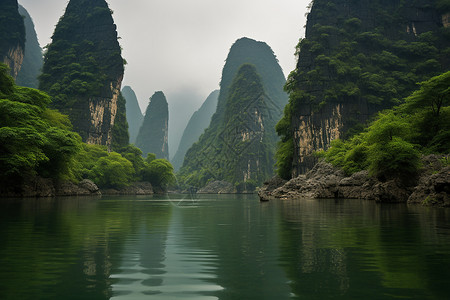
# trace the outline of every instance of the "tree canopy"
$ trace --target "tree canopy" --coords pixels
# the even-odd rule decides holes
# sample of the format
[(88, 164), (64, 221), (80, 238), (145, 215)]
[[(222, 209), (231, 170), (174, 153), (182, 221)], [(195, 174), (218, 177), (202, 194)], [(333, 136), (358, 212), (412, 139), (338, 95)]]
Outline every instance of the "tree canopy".
[(340, 167), (349, 174), (365, 169), (369, 170), (371, 174), (382, 179), (386, 179), (395, 177), (405, 179), (413, 177), (419, 171), (421, 154), (441, 153), (446, 154), (450, 153), (450, 95), (449, 91), (450, 81), (450, 72), (446, 72), (420, 84), (420, 88), (407, 97), (404, 104), (397, 106), (392, 109), (381, 112), (376, 119), (366, 130), (346, 141), (337, 140), (333, 142), (330, 149), (324, 153), (326, 159), (335, 165)]

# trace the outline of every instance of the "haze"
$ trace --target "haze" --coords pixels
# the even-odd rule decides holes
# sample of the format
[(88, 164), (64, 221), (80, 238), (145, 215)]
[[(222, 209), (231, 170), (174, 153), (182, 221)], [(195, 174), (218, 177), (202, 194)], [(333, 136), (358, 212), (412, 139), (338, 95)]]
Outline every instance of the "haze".
[[(171, 157), (175, 154), (183, 131), (192, 113), (199, 108), (201, 104), (211, 92), (219, 87), (223, 65), (231, 45), (238, 39), (245, 36), (257, 40), (266, 42), (274, 51), (286, 76), (295, 68), (296, 60), (294, 56), (295, 47), (299, 39), (304, 36), (305, 14), (310, 0), (230, 0), (226, 1), (212, 0), (107, 0), (117, 26), (124, 57), (127, 61), (124, 80), (122, 86), (130, 85), (136, 93), (144, 113), (148, 100), (155, 91), (163, 90), (169, 103), (169, 148)], [(67, 6), (68, 0), (19, 0), (18, 2), (26, 8), (33, 19), (41, 46), (50, 43), (54, 28)]]

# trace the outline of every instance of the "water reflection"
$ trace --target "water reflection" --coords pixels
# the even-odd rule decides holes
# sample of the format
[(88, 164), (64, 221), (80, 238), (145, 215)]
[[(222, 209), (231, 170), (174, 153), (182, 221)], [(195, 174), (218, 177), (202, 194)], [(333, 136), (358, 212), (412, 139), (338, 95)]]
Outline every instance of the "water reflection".
[[(282, 237), (283, 243), (282, 260), (288, 262), (285, 266), (286, 271), (291, 279), (291, 286), (296, 296), (309, 299), (321, 299), (331, 296), (340, 299), (358, 298), (371, 299), (406, 297), (410, 299), (445, 299), (446, 290), (444, 278), (448, 277), (450, 264), (450, 232), (440, 235), (444, 240), (439, 241), (439, 227), (449, 222), (449, 210), (426, 209), (419, 207), (409, 207), (405, 205), (375, 205), (371, 202), (354, 200), (298, 200), (282, 202), (281, 212), (282, 216)], [(430, 212), (440, 216), (430, 217)]]
[(127, 241), (120, 269), (110, 277), (116, 282), (112, 285), (113, 293), (113, 299), (142, 299), (144, 295), (157, 295), (159, 299), (173, 299), (179, 297), (195, 299), (218, 299), (210, 293), (223, 289), (214, 284), (216, 266), (215, 268), (216, 255), (209, 251), (196, 249), (189, 246), (189, 237), (183, 236), (183, 225), (180, 221), (182, 212), (178, 204), (177, 208), (173, 209), (170, 221), (167, 227), (161, 226), (140, 231), (138, 235)]
[(159, 197), (66, 198), (58, 199), (19, 199), (0, 202), (0, 299), (148, 299), (261, 299), (389, 299), (402, 297), (412, 299), (447, 299), (450, 272), (450, 210), (401, 205), (378, 205), (372, 202), (352, 200), (304, 200), (261, 203), (253, 196), (221, 195), (192, 198), (183, 196)]

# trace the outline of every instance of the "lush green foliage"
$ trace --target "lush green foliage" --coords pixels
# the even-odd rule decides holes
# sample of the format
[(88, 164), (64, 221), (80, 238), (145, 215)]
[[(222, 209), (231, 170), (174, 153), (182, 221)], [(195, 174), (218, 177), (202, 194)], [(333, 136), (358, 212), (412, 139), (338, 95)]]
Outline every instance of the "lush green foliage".
[(2, 181), (8, 182), (21, 179), (27, 176), (41, 175), (47, 177), (71, 179), (73, 175), (71, 171), (74, 156), (79, 150), (81, 146), (81, 139), (77, 134), (70, 131), (71, 126), (67, 117), (62, 115), (58, 112), (47, 108), (50, 101), (49, 95), (34, 89), (16, 86), (11, 78), (7, 73), (6, 65), (0, 64), (0, 176)]
[(380, 113), (377, 119), (363, 132), (346, 141), (334, 141), (330, 149), (324, 153), (327, 160), (340, 167), (349, 174), (365, 169), (369, 170), (371, 174), (383, 179), (397, 177), (408, 179), (415, 175), (420, 166), (420, 153), (443, 153), (448, 154), (450, 150), (450, 71), (421, 83), (421, 87), (406, 99), (405, 103), (392, 109)]
[[(314, 1), (310, 16), (314, 16), (307, 25), (307, 37), (299, 42), (296, 53), (299, 57), (299, 65), (288, 77), (285, 89), (289, 94), (290, 98), (283, 117), (277, 127), (277, 131), (282, 140), (277, 155), (278, 174), (286, 178), (290, 177), (292, 162), (284, 159), (291, 159), (294, 151), (294, 137), (291, 123), (297, 116), (300, 105), (304, 109), (311, 109), (312, 113), (320, 113), (327, 103), (366, 103), (370, 114), (371, 113), (397, 105), (415, 89), (415, 84), (435, 76), (448, 69), (450, 52), (449, 29), (430, 26), (427, 32), (416, 32), (416, 28), (411, 25), (405, 29), (405, 19), (409, 13), (409, 1), (391, 2), (367, 1), (367, 7), (363, 7), (378, 21), (374, 22), (369, 19), (358, 19), (360, 6), (350, 4), (348, 9), (343, 9), (328, 1)], [(448, 3), (448, 0), (442, 0), (423, 6), (424, 10), (436, 9), (443, 11)], [(361, 128), (361, 125), (347, 118), (345, 126), (348, 129), (355, 127)]]
[(155, 164), (155, 155), (150, 153), (145, 160), (142, 156), (142, 151), (138, 148), (132, 145), (128, 145), (118, 150), (120, 152), (108, 152), (106, 146), (83, 144), (82, 150), (77, 154), (76, 158), (77, 164), (74, 172), (78, 180), (86, 178), (91, 180), (102, 188), (121, 188), (138, 181), (149, 181), (157, 191), (166, 191), (168, 187), (174, 180), (173, 166), (167, 161), (159, 158)]
[(173, 171), (173, 167), (167, 160), (163, 159), (154, 159), (149, 162), (146, 162), (145, 167), (142, 174), (143, 180), (148, 181), (155, 187), (164, 191), (167, 190), (168, 186), (175, 182), (175, 177)]
[[(39, 80), (39, 88), (49, 94), (53, 98), (52, 106), (64, 113), (69, 115), (75, 130), (80, 134), (84, 141), (88, 139), (92, 130), (90, 120), (90, 110), (89, 103), (102, 102), (104, 99), (113, 99), (114, 89), (119, 87), (124, 73), (124, 61), (121, 55), (121, 49), (117, 39), (117, 33), (108, 4), (104, 1), (77, 0), (69, 2), (64, 15), (60, 18), (52, 37), (52, 43), (47, 46), (44, 56), (44, 65)], [(127, 130), (124, 122), (120, 122), (122, 112), (119, 107), (119, 124), (113, 129), (121, 135), (114, 140), (115, 144), (123, 145), (125, 138), (124, 134)], [(103, 122), (104, 132), (109, 131), (108, 122)], [(103, 145), (110, 142), (106, 137), (101, 137)], [(109, 118), (107, 109), (104, 117)]]
[(67, 116), (47, 107), (51, 101), (48, 95), (38, 90), (16, 86), (13, 80), (7, 73), (7, 67), (0, 63), (0, 179), (3, 185), (20, 185), (21, 180), (26, 177), (41, 176), (47, 178), (70, 180), (92, 179), (100, 188), (120, 188), (136, 181), (149, 180), (157, 190), (165, 191), (174, 178), (173, 167), (166, 160), (155, 160), (155, 154), (149, 154), (146, 160), (142, 157), (142, 151), (130, 144), (117, 150), (120, 152), (108, 152), (106, 146), (83, 144), (79, 135), (71, 131), (72, 126)]

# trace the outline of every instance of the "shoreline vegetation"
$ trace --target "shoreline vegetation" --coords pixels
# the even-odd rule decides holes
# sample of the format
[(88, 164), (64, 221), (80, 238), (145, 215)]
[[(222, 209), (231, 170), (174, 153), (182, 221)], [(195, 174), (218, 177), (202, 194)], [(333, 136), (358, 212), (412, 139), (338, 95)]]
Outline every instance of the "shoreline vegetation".
[[(340, 198), (363, 199), (392, 203), (406, 202), (430, 206), (450, 207), (450, 94), (449, 47), (450, 25), (439, 19), (449, 15), (449, 0), (439, 0), (434, 7), (421, 0), (413, 6), (424, 13), (419, 16), (423, 27), (396, 28), (400, 19), (409, 19), (413, 10), (402, 4), (379, 5), (376, 1), (343, 9), (331, 2), (313, 0), (306, 27), (306, 35), (297, 46), (298, 65), (286, 80), (273, 51), (267, 44), (247, 38), (240, 38), (231, 48), (223, 70), (217, 107), (209, 126), (186, 153), (184, 162), (177, 174), (168, 159), (168, 104), (163, 93), (158, 91), (164, 114), (156, 113), (160, 122), (144, 125), (157, 135), (146, 135), (145, 143), (129, 144), (129, 128), (126, 118), (126, 100), (120, 92), (126, 61), (122, 58), (115, 25), (107, 1), (69, 1), (65, 14), (56, 26), (52, 41), (43, 55), (45, 61), (38, 89), (19, 86), (11, 74), (23, 58), (7, 65), (0, 62), (0, 197), (41, 197), (95, 195), (146, 195), (176, 192), (206, 194), (258, 193), (261, 200), (315, 198)], [(2, 31), (3, 39), (18, 37), (23, 51), (24, 35), (21, 19), (17, 19), (15, 32)], [(373, 9), (373, 16), (380, 16), (380, 24), (359, 18), (361, 10)], [(97, 26), (100, 30), (87, 30), (79, 24)], [(7, 7), (16, 15), (17, 0)], [(276, 172), (278, 176), (266, 181), (261, 188), (262, 182)], [(392, 14), (386, 10), (397, 7), (399, 13)], [(151, 148), (156, 139), (162, 144)]]
[[(156, 159), (155, 155), (150, 153), (144, 158), (141, 150), (132, 145), (120, 148), (115, 151), (108, 151), (106, 146), (83, 143), (79, 134), (72, 131), (72, 125), (68, 117), (49, 107), (51, 99), (47, 94), (39, 90), (30, 88), (17, 86), (12, 78), (6, 65), (0, 63), (0, 196), (41, 196), (91, 194), (96, 194), (99, 189), (113, 193), (121, 191), (133, 190), (137, 193), (164, 192), (175, 180), (172, 166), (166, 159)], [(135, 182), (146, 182), (137, 184), (131, 187)]]
[[(450, 92), (450, 71), (422, 83), (421, 87), (409, 97), (403, 104), (380, 113), (370, 126), (362, 132), (345, 141), (335, 141), (329, 150), (318, 154), (322, 159), (312, 170), (289, 181), (278, 178), (267, 181), (258, 193), (261, 200), (303, 198), (348, 198), (374, 200), (378, 202), (403, 202), (444, 207), (450, 207), (450, 154), (436, 154), (449, 148), (450, 120), (449, 98)], [(2, 85), (0, 91), (1, 106), (0, 131), (1, 152), (0, 163), (1, 176), (0, 197), (39, 197), (97, 195), (145, 195), (173, 192), (207, 194), (241, 193), (253, 191), (254, 187), (237, 186), (225, 181), (211, 181), (204, 188), (194, 190), (188, 189), (180, 190), (172, 166), (167, 160), (159, 159), (151, 153), (144, 159), (140, 150), (132, 145), (115, 152), (108, 152), (105, 146), (89, 145), (81, 142), (79, 135), (71, 131), (71, 124), (67, 117), (47, 107), (51, 100), (46, 94), (38, 90), (16, 86), (5, 65), (1, 65), (0, 73)]]

